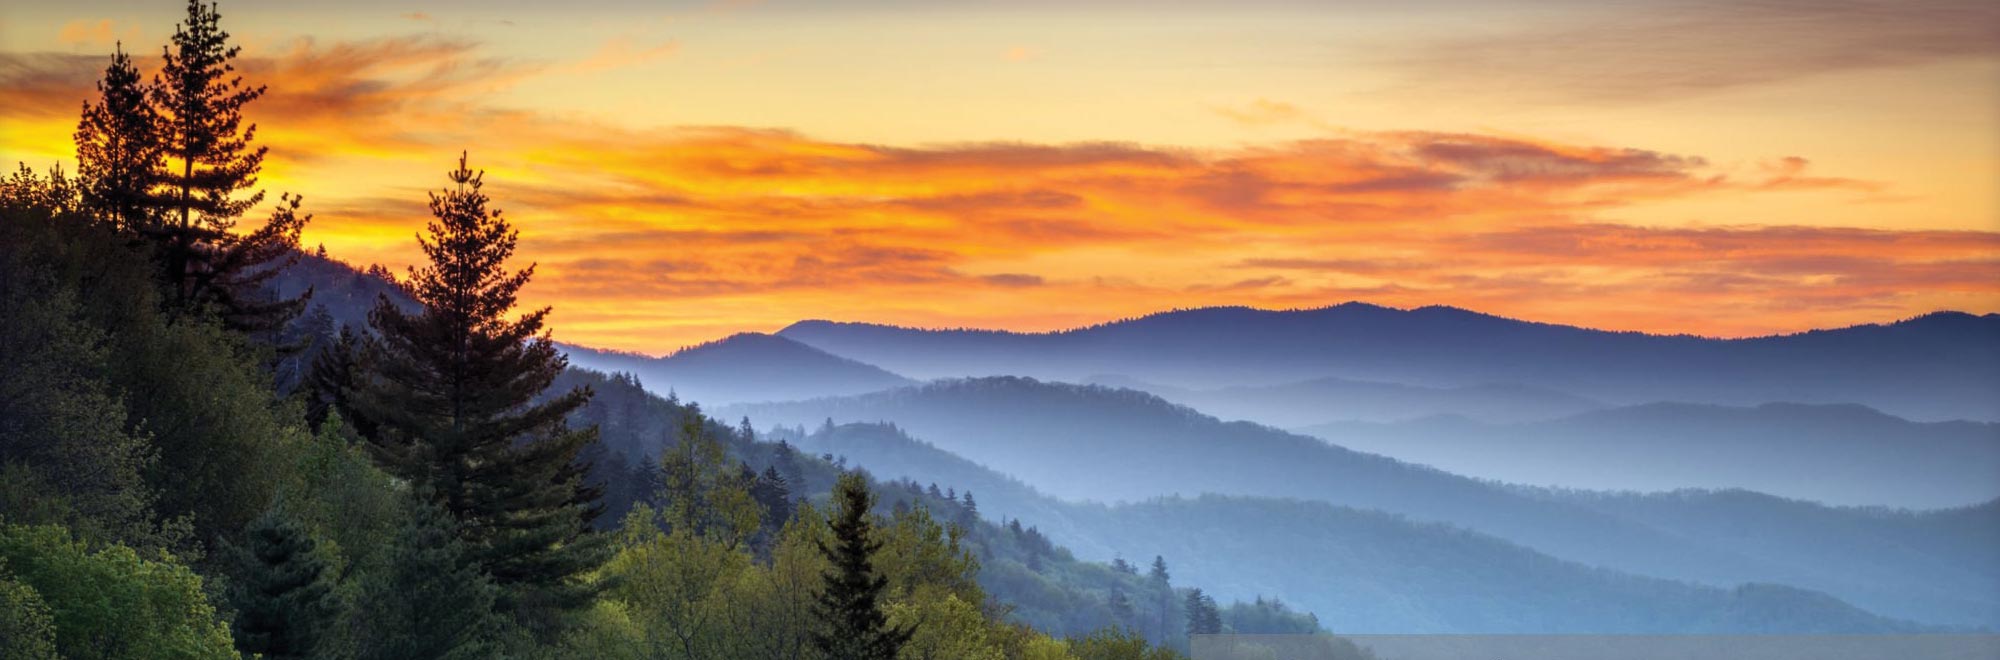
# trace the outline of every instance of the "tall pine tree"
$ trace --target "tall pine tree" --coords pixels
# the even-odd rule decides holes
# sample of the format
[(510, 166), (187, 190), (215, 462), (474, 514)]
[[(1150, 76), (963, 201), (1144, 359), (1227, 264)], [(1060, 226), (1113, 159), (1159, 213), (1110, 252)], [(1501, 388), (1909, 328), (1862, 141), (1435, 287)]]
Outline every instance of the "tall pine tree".
[(564, 421), (592, 396), (587, 386), (541, 398), (567, 363), (543, 328), (548, 308), (505, 319), (535, 267), (509, 272), (504, 265), (515, 249), (517, 233), (497, 210), (488, 209), (480, 173), (469, 170), (463, 158), (449, 177), (455, 187), (431, 195), (432, 221), (419, 241), (431, 263), (408, 274), (407, 290), (422, 305), (419, 313), (406, 312), (383, 297), (369, 315), (375, 335), (364, 340), (361, 372), (345, 394), (334, 399), (387, 471), (429, 489), (454, 518), (483, 570), (502, 588), (502, 604), (538, 634), (553, 634), (557, 612), (587, 606), (597, 589), (583, 578), (607, 559), (611, 547), (589, 528), (598, 511), (599, 492), (582, 481), (587, 467), (576, 459), (585, 446), (596, 441), (596, 427), (572, 431)]
[(879, 601), (889, 580), (873, 568), (873, 557), (884, 544), (872, 538), (872, 511), (874, 500), (864, 477), (857, 473), (843, 473), (833, 492), (838, 507), (831, 524), (834, 546), (819, 542), (818, 548), (831, 564), (831, 570), (823, 575), (824, 583), (814, 609), (822, 627), (813, 633), (813, 643), (828, 660), (873, 660), (895, 658), (914, 633), (914, 627), (890, 628)]
[(421, 495), (411, 500), (409, 513), (383, 569), (367, 574), (348, 622), (354, 656), (362, 660), (466, 659), (492, 657), (495, 650), (488, 641), (502, 628), (493, 609), (497, 589), (480, 570), (458, 532), (458, 525), (449, 514)]
[(287, 516), (280, 502), (253, 522), (246, 530), (244, 544), (232, 548), (237, 564), (237, 581), (231, 585), (230, 600), (236, 611), (235, 640), (239, 651), (273, 659), (310, 657), (338, 611), (332, 588), (331, 566), (305, 528)]
[(153, 197), (155, 177), (164, 165), (159, 118), (149, 97), (152, 91), (120, 44), (98, 85), (99, 101), (92, 103), (86, 100), (75, 136), (83, 205), (124, 233), (131, 234), (154, 227), (159, 202)]
[(299, 197), (284, 196), (268, 223), (247, 234), (232, 231), (242, 215), (265, 198), (262, 190), (253, 190), (268, 147), (254, 146), (256, 124), (244, 125), (242, 107), (264, 95), (264, 86), (248, 87), (236, 73), (234, 62), (241, 49), (229, 44), (216, 7), (189, 0), (186, 17), (163, 52), (163, 68), (150, 90), (151, 104), (158, 116), (157, 137), (164, 154), (150, 178), (155, 187), (146, 198), (159, 211), (158, 221), (140, 231), (153, 242), (172, 301), (181, 309), (212, 308), (233, 329), (256, 333), (273, 332), (299, 313), (310, 294), (291, 300), (269, 300), (262, 285), (297, 257), (298, 234), (311, 216), (298, 214)]

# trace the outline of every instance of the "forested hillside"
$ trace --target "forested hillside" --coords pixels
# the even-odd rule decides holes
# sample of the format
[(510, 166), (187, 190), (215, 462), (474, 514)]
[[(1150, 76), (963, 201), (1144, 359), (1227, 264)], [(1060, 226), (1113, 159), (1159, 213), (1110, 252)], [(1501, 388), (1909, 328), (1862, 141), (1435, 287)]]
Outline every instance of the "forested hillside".
[[(1175, 651), (1148, 644), (1119, 604), (1120, 589), (1189, 605), (1149, 633), (1166, 642), (1221, 616), (1197, 591), (1074, 560), (1039, 535), (978, 521), (967, 507), (751, 440), (689, 407), (644, 396), (632, 379), (571, 371), (550, 338), (544, 309), (516, 309), (516, 293), (533, 278), (532, 255), (514, 255), (518, 233), (483, 190), (484, 175), (461, 156), (430, 198), (430, 222), (411, 222), (427, 261), (390, 281), (381, 269), (360, 278), (322, 254), (301, 259), (298, 234), (312, 219), (297, 196), (267, 200), (255, 184), (268, 152), (240, 112), (265, 90), (236, 76), (236, 50), (214, 6), (192, 2), (166, 49), (162, 74), (147, 81), (123, 52), (114, 55), (77, 131), (79, 173), (21, 171), (0, 182), (0, 423), (0, 657), (13, 658), (889, 658), (1174, 658)], [(1246, 625), (1268, 625), (1269, 605), (1237, 607)], [(1283, 612), (1293, 631), (1313, 631), (1311, 619)], [(988, 594), (1019, 593), (1021, 608)]]
[[(870, 395), (731, 408), (731, 416), (746, 414), (772, 424), (815, 426), (824, 422), (892, 422), (915, 437), (1060, 498), (1136, 502), (1161, 496), (1217, 494), (1304, 499), (1404, 515), (1418, 521), (1446, 523), (1499, 538), (1561, 559), (1630, 573), (1721, 586), (1764, 581), (1828, 592), (1874, 613), (1932, 623), (1980, 626), (2000, 623), (1993, 586), (2000, 564), (1971, 556), (1990, 547), (1958, 533), (1919, 526), (1893, 527), (1875, 521), (1916, 515), (1845, 509), (1798, 503), (1818, 515), (1798, 520), (1757, 516), (1758, 524), (1743, 524), (1726, 506), (1680, 512), (1711, 527), (1671, 526), (1527, 489), (1472, 479), (1244, 422), (1223, 422), (1141, 392), (1010, 378), (943, 381)], [(1838, 520), (1883, 542), (1853, 545), (1835, 543), (1801, 526), (1818, 519)], [(1960, 548), (1948, 562), (1929, 549), (1942, 545)], [(1670, 512), (1681, 505), (1667, 498), (1659, 505)], [(1926, 540), (1895, 539), (1912, 534), (1927, 534)]]

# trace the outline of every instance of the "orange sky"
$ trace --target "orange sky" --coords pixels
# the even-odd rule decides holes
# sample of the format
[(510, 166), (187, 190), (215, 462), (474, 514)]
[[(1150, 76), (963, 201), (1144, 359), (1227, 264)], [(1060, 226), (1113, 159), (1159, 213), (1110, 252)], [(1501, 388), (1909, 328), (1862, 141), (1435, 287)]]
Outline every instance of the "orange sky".
[[(802, 318), (1046, 330), (1171, 308), (1228, 304), (1300, 308), (1357, 300), (1400, 306), (1446, 304), (1517, 317), (1609, 328), (1738, 336), (1899, 318), (1937, 309), (2000, 312), (2000, 9), (1964, 0), (1761, 3), (1745, 9), (1700, 4), (1543, 0), (1533, 3), (1349, 3), (1013, 4), (868, 2), (837, 11), (782, 2), (673, 6), (603, 1), (560, 13), (525, 3), (357, 3), (335, 10), (304, 2), (225, 3), (224, 24), (245, 46), (244, 75), (272, 92), (254, 105), (271, 190), (303, 193), (315, 219), (305, 239), (355, 264), (409, 265), (431, 190), (465, 148), (523, 237), (520, 258), (540, 263), (524, 302), (552, 306), (559, 340), (655, 353), (745, 330), (770, 331)], [(73, 157), (68, 135), (114, 40), (153, 54), (178, 19), (179, 4), (81, 1), (12, 8), (0, 16), (0, 158), (41, 166)]]

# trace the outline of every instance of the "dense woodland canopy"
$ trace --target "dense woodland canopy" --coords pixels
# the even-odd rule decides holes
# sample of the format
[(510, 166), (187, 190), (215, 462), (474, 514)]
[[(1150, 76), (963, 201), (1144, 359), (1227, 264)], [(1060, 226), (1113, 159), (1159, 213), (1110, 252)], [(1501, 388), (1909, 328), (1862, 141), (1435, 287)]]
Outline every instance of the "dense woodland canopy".
[(241, 79), (217, 8), (193, 0), (150, 79), (121, 48), (110, 61), (77, 129), (78, 172), (20, 170), (0, 183), (0, 554), (0, 658), (442, 658), (499, 657), (720, 658), (1176, 658), (1188, 631), (1317, 632), (1318, 623), (1273, 601), (1224, 606), (1171, 580), (1163, 558), (1147, 576), (1127, 565), (1082, 563), (1032, 527), (981, 518), (973, 492), (903, 481), (878, 483), (834, 456), (812, 456), (707, 416), (695, 405), (647, 395), (633, 376), (573, 370), (551, 343), (544, 310), (513, 309), (534, 267), (514, 268), (515, 230), (481, 191), (482, 175), (462, 158), (431, 198), (432, 219), (418, 237), (430, 261), (399, 278), (377, 267), (364, 274), (298, 247), (303, 201), (284, 194), (259, 225), (241, 224), (265, 199), (256, 182), (267, 152), (241, 114), (265, 89)]

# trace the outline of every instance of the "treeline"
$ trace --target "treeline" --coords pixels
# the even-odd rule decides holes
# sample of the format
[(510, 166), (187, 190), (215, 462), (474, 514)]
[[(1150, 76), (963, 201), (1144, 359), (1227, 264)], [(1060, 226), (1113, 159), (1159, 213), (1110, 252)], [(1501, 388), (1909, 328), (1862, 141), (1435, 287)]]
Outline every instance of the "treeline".
[[(395, 282), (406, 303), (379, 294), (361, 327), (340, 324), (324, 306), (302, 317), (313, 291), (287, 296), (272, 281), (298, 258), (301, 200), (285, 194), (264, 224), (244, 231), (237, 223), (264, 199), (256, 184), (266, 152), (240, 111), (265, 91), (242, 82), (216, 7), (192, 1), (151, 80), (120, 50), (79, 122), (77, 174), (20, 172), (0, 183), (0, 428), (0, 656), (11, 658), (466, 658), (470, 657), (873, 658), (1173, 658), (1118, 626), (1060, 639), (1014, 622), (980, 583), (981, 552), (966, 542), (974, 516), (933, 517), (933, 502), (886, 503), (870, 481), (716, 423), (692, 407), (650, 399), (629, 405), (679, 407), (674, 424), (651, 426), (652, 416), (598, 404), (548, 338), (546, 308), (515, 314), (515, 295), (534, 270), (508, 268), (517, 238), (463, 158), (430, 200), (433, 218), (418, 239), (428, 261)], [(649, 438), (657, 453), (605, 444), (599, 434)]]

